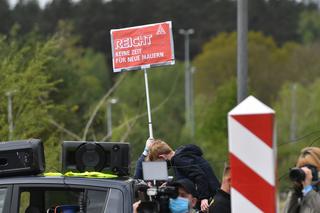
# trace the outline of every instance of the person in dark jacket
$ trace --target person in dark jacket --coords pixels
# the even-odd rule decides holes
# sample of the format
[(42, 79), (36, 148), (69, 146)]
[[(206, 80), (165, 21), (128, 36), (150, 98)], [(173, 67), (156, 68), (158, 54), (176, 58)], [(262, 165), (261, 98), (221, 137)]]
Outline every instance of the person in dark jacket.
[(159, 140), (155, 140), (150, 147), (148, 156), (148, 160), (152, 161), (161, 160), (166, 160), (169, 166), (173, 168), (175, 175), (176, 180), (187, 178), (193, 182), (196, 186), (201, 202), (201, 211), (207, 211), (209, 206), (208, 200), (213, 197), (220, 186), (220, 184), (209, 163), (202, 157), (203, 153), (199, 147), (195, 145), (186, 145), (179, 147), (175, 152), (166, 142)]
[(231, 213), (231, 201), (230, 197), (231, 183), (231, 179), (230, 166), (226, 166), (223, 173), (222, 183), (220, 188), (212, 200), (210, 204), (209, 211), (209, 213)]

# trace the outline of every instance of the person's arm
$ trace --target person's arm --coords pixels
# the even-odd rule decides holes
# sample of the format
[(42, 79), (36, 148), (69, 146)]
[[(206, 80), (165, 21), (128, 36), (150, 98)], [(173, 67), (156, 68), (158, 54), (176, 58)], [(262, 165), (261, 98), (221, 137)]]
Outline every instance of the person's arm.
[(320, 207), (320, 196), (319, 192), (314, 191), (313, 187), (312, 186), (312, 178), (313, 180), (312, 171), (307, 167), (302, 167), (301, 169), (304, 171), (305, 175), (306, 176), (304, 181), (301, 183), (303, 184), (303, 188), (302, 192), (303, 194), (303, 198), (301, 202), (301, 209), (303, 209), (305, 213), (306, 212), (314, 213), (319, 211)]
[(283, 212), (286, 213), (299, 213), (300, 206), (298, 196), (294, 191), (290, 191), (287, 199), (285, 203), (285, 206)]
[(136, 163), (136, 165), (134, 177), (136, 179), (143, 179), (142, 163), (144, 161), (145, 157), (142, 153)]
[(152, 138), (148, 138), (146, 142), (146, 144), (143, 152), (140, 156), (136, 163), (136, 165), (134, 177), (136, 179), (143, 179), (142, 163), (148, 154), (150, 147), (152, 144), (154, 139)]
[(174, 160), (174, 166), (180, 171), (189, 179), (195, 184), (196, 184), (200, 199), (207, 199), (210, 197), (209, 192), (209, 183), (204, 172), (199, 165), (197, 165), (194, 161), (192, 157), (187, 156), (183, 156), (178, 158)]
[(303, 198), (301, 204), (301, 209), (302, 207), (305, 211), (303, 212), (307, 212), (314, 213), (319, 212), (320, 208), (320, 196), (319, 192), (317, 192), (313, 190), (310, 190)]
[(301, 198), (300, 202), (299, 197), (296, 192), (293, 191), (289, 192), (289, 195), (283, 212), (286, 213), (297, 213), (302, 212), (317, 213), (320, 208), (320, 193), (313, 190), (306, 192), (306, 194)]
[(208, 200), (210, 198), (209, 191), (209, 183), (204, 172), (199, 165), (197, 165), (193, 158), (189, 156), (181, 156), (183, 157), (176, 158), (174, 161), (174, 166), (178, 169), (189, 179), (197, 186), (197, 190), (199, 194), (199, 198), (201, 201), (201, 209), (202, 211), (206, 211), (209, 207)]

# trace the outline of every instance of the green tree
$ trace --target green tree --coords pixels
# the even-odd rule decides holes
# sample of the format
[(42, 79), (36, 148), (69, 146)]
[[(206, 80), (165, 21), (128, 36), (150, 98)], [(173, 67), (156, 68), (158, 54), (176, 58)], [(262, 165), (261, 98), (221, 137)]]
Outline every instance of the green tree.
[[(77, 36), (72, 35), (72, 25), (68, 22), (60, 22), (59, 31), (56, 35), (60, 48), (56, 55), (60, 61), (51, 66), (54, 68), (47, 71), (53, 81), (59, 81), (56, 85), (56, 90), (51, 92), (50, 95), (55, 104), (63, 106), (57, 110), (52, 112), (52, 116), (67, 129), (71, 131), (80, 138), (83, 133), (86, 123), (91, 115), (92, 109), (103, 95), (110, 89), (112, 83), (109, 70), (106, 63), (105, 58), (102, 54), (94, 52), (93, 50), (84, 48), (77, 46), (79, 39)], [(97, 121), (96, 130), (99, 135), (99, 131), (103, 131), (103, 124), (98, 118)], [(77, 139), (74, 137), (68, 138), (67, 134), (65, 139)], [(89, 136), (92, 140), (92, 135)]]
[[(68, 20), (74, 23), (75, 28), (75, 32), (81, 36), (81, 46), (88, 47), (100, 52), (107, 53), (108, 60), (111, 62), (110, 39), (109, 29), (128, 27), (137, 25), (148, 24), (168, 20), (172, 20), (176, 49), (176, 55), (178, 59), (182, 59), (184, 55), (183, 38), (178, 32), (180, 28), (194, 28), (196, 33), (191, 38), (191, 54), (192, 58), (200, 52), (203, 45), (206, 42), (213, 36), (215, 36), (222, 32), (231, 32), (236, 30), (236, 7), (237, 1), (231, 0), (218, 1), (216, 0), (200, 0), (196, 1), (190, 0), (164, 0), (160, 1), (154, 0), (116, 0), (112, 1), (96, 0), (83, 0), (79, 1), (63, 0), (56, 0), (50, 1), (42, 11), (34, 10), (34, 0), (20, 0), (21, 3), (11, 12), (14, 16), (13, 22), (20, 24), (24, 33), (29, 32), (33, 29), (35, 24), (39, 26), (40, 32), (46, 35), (51, 35), (55, 33), (57, 29), (59, 20)], [(299, 16), (302, 11), (314, 9), (314, 6), (310, 6), (290, 0), (257, 0), (249, 2), (249, 28), (255, 31), (259, 31), (265, 34), (273, 37), (277, 44), (282, 44), (288, 41), (300, 41), (301, 39), (298, 29)], [(0, 27), (3, 22), (7, 22), (7, 17), (4, 19), (0, 19)]]
[(299, 28), (298, 30), (302, 38), (302, 41), (307, 44), (309, 44), (313, 42), (318, 41), (320, 40), (320, 15), (319, 11), (314, 11), (308, 12), (310, 11), (306, 11), (301, 13), (299, 24)]
[(0, 33), (4, 34), (8, 33), (10, 29), (13, 24), (13, 20), (11, 10), (10, 12), (9, 4), (7, 0), (3, 1), (0, 1), (0, 18), (1, 22), (0, 27)]
[(228, 130), (227, 121), (227, 115), (230, 110), (236, 106), (236, 83), (235, 79), (230, 79), (230, 81), (227, 81), (219, 86), (216, 90), (214, 98), (210, 102), (206, 97), (202, 96), (198, 96), (197, 101), (196, 111), (197, 117), (196, 116), (197, 129), (196, 136), (198, 144), (203, 148), (206, 159), (208, 159), (216, 171), (217, 175), (222, 173), (224, 167), (224, 163), (228, 161), (228, 151), (227, 128)]
[(12, 16), (15, 24), (17, 24), (21, 27), (19, 33), (25, 34), (29, 33), (34, 30), (34, 29), (38, 24), (40, 20), (41, 10), (36, 0), (19, 0), (17, 4), (12, 11)]
[[(248, 84), (250, 91), (258, 96), (263, 102), (270, 103), (276, 96), (277, 92), (290, 74), (291, 70), (286, 68), (287, 64), (291, 59), (291, 55), (299, 45), (292, 43), (287, 43), (280, 47), (277, 46), (271, 37), (267, 37), (260, 33), (256, 32), (249, 32), (248, 38), (249, 42), (248, 47), (249, 51), (248, 62), (248, 76), (249, 80)], [(194, 61), (197, 71), (195, 82), (196, 90), (196, 94), (203, 94), (210, 98), (215, 97), (215, 89), (227, 81), (236, 77), (236, 33), (222, 33), (204, 45), (203, 52), (196, 57)]]
[[(50, 92), (54, 89), (55, 82), (51, 81), (49, 76), (45, 72), (55, 60), (53, 56), (58, 47), (55, 40), (51, 39), (47, 41), (36, 41), (30, 37), (28, 40), (20, 40), (13, 36), (9, 39), (1, 35), (0, 44), (0, 77), (2, 82), (0, 86), (1, 101), (0, 108), (1, 113), (0, 118), (1, 127), (0, 132), (1, 137), (4, 141), (9, 139), (7, 105), (8, 103), (6, 94), (11, 93), (12, 100), (13, 124), (14, 124), (13, 139), (41, 138), (44, 142), (45, 146), (49, 145), (46, 141), (56, 137), (56, 131), (51, 129), (51, 125), (48, 122), (51, 118), (49, 113), (54, 107), (49, 97)], [(49, 166), (56, 166), (55, 161), (49, 161)]]
[[(320, 102), (319, 103), (320, 94), (319, 77), (314, 82), (306, 86), (298, 83), (289, 83), (285, 84), (279, 94), (279, 98), (275, 105), (277, 118), (278, 140), (278, 164), (280, 180), (280, 190), (283, 191), (289, 189), (290, 182), (288, 182), (288, 169), (294, 166), (297, 160), (297, 158), (301, 149), (308, 146), (319, 146), (320, 132), (319, 128)], [(294, 138), (291, 137), (293, 133)]]
[(250, 1), (248, 5), (249, 7), (249, 28), (253, 31), (257, 31), (261, 32), (266, 35), (272, 36), (275, 42), (280, 45), (286, 42), (291, 41), (300, 41), (300, 37), (298, 31), (297, 32), (298, 26), (300, 13), (303, 11), (308, 11), (315, 8), (312, 5), (308, 6), (298, 2), (299, 1), (291, 1), (287, 0), (283, 1), (275, 0), (256, 0), (254, 1)]
[[(1, 114), (0, 119), (1, 126), (0, 133), (3, 139), (8, 139), (7, 104), (6, 92), (11, 92), (13, 97), (14, 139), (36, 138), (40, 138), (45, 142), (45, 147), (56, 151), (47, 156), (51, 159), (47, 162), (49, 168), (53, 166), (57, 168), (60, 152), (59, 152), (61, 141), (66, 140), (80, 140), (81, 136), (86, 123), (90, 115), (91, 109), (99, 100), (101, 96), (107, 92), (111, 83), (103, 54), (98, 54), (89, 49), (85, 49), (76, 47), (76, 38), (71, 36), (66, 25), (58, 34), (49, 39), (44, 39), (35, 32), (29, 34), (21, 37), (17, 37), (18, 28), (14, 28), (9, 38), (1, 35), (0, 67), (2, 83), (0, 87), (0, 92), (2, 101), (0, 107)], [(103, 130), (98, 120), (94, 125), (95, 131), (100, 135)]]
[(54, 0), (50, 2), (49, 2), (41, 12), (39, 19), (39, 27), (42, 33), (46, 35), (50, 35), (54, 34), (58, 29), (59, 31), (59, 21), (70, 21), (74, 15), (74, 6), (71, 0)]
[(320, 43), (318, 42), (311, 45), (300, 45), (290, 51), (290, 56), (289, 60), (285, 62), (282, 71), (285, 75), (285, 81), (295, 82), (299, 82), (303, 84), (303, 85), (307, 85), (311, 83), (320, 76), (320, 64), (317, 58), (318, 53), (320, 50)]

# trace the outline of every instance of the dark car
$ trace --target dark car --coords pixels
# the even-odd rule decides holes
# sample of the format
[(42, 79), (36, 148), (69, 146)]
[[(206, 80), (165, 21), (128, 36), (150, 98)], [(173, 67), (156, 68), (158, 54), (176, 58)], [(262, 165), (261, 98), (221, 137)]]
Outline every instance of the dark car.
[(9, 142), (0, 142), (0, 213), (131, 213), (134, 196), (134, 185), (135, 181), (129, 177), (129, 143), (82, 142), (64, 142), (63, 145), (62, 165), (63, 163), (62, 173), (44, 173), (45, 163), (43, 146), (40, 140), (37, 139)]
[[(132, 206), (134, 194), (133, 190), (134, 182), (132, 179), (110, 180), (111, 179), (93, 178), (65, 177), (24, 176), (20, 177), (16, 177), (0, 178), (0, 213), (23, 213), (72, 212), (105, 213), (127, 213), (132, 212)], [(61, 209), (69, 209), (75, 210), (63, 211)]]

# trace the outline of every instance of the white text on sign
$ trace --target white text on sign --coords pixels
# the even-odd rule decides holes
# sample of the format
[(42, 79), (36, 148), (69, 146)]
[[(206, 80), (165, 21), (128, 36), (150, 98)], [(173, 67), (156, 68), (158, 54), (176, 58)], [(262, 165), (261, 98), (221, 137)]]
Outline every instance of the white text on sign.
[[(132, 53), (136, 51), (134, 50), (131, 51), (131, 56), (129, 51), (119, 51), (124, 53), (119, 54), (115, 59), (117, 63), (135, 62), (143, 60), (153, 59), (157, 58), (161, 58), (164, 57), (164, 53), (162, 52), (158, 52), (146, 54), (138, 55), (141, 53), (141, 49), (135, 49), (137, 50), (136, 54), (134, 54)], [(123, 57), (123, 56), (127, 56), (128, 57)]]
[(152, 35), (144, 35), (142, 36), (132, 37), (120, 39), (115, 40), (115, 49), (117, 50), (119, 49), (123, 49), (135, 47), (147, 46), (151, 45), (151, 41)]

